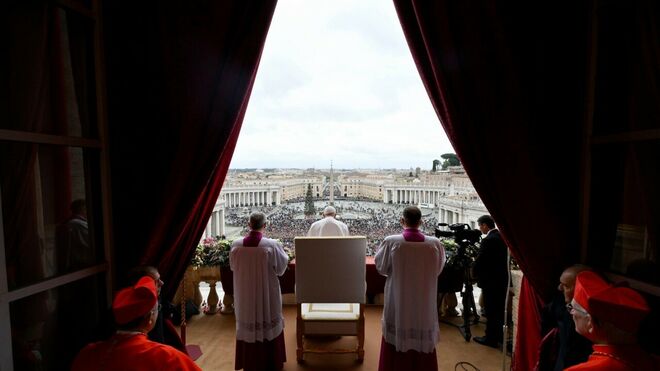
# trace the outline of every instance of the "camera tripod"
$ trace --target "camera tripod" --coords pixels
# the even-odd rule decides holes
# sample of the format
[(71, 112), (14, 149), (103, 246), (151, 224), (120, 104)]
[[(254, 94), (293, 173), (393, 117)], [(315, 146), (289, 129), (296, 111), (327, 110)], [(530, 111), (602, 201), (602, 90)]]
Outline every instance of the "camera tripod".
[[(472, 336), (470, 326), (478, 323), (480, 318), (477, 311), (473, 291), (470, 269), (469, 265), (465, 264), (462, 269), (464, 270), (463, 275), (464, 278), (460, 293), (462, 300), (463, 309), (461, 315), (463, 319), (463, 324), (459, 325), (443, 319), (439, 320), (442, 322), (455, 327), (459, 329), (466, 342), (469, 342)], [(447, 293), (443, 293), (439, 301), (442, 302)]]

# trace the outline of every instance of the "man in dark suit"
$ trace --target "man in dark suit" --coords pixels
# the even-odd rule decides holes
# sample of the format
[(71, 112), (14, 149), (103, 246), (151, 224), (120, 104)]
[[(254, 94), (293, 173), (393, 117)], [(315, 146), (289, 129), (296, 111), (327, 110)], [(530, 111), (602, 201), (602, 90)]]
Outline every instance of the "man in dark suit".
[(474, 263), (473, 272), (476, 276), (478, 285), (482, 290), (487, 320), (485, 336), (481, 337), (474, 337), (474, 341), (480, 344), (497, 348), (499, 343), (503, 340), (504, 308), (508, 285), (509, 268), (507, 264), (507, 247), (502, 239), (493, 219), (489, 214), (480, 217), (477, 221), (481, 232), (486, 235), (480, 242), (480, 251)]
[(541, 333), (542, 339), (539, 349), (539, 358), (535, 367), (534, 371), (559, 371), (580, 363), (586, 362), (592, 351), (592, 345), (590, 341), (576, 332), (573, 318), (565, 306), (573, 301), (577, 274), (581, 272), (591, 270), (587, 267), (582, 265), (574, 265), (565, 269), (559, 279), (558, 292), (553, 298), (543, 309), (541, 313)]

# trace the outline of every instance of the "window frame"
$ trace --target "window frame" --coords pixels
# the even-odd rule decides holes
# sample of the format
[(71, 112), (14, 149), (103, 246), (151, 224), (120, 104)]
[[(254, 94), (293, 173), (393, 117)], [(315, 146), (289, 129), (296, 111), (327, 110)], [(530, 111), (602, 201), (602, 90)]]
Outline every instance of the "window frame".
[(80, 281), (95, 275), (105, 274), (105, 302), (110, 303), (112, 298), (114, 277), (112, 245), (112, 231), (108, 131), (107, 127), (105, 69), (103, 63), (101, 0), (90, 0), (90, 8), (73, 0), (54, 0), (51, 5), (72, 14), (83, 16), (91, 22), (91, 38), (93, 45), (93, 76), (95, 88), (92, 93), (96, 97), (92, 101), (95, 105), (96, 115), (95, 120), (98, 132), (98, 139), (55, 135), (13, 130), (0, 129), (0, 141), (10, 141), (31, 144), (69, 146), (84, 149), (94, 149), (99, 151), (100, 180), (100, 205), (95, 206), (101, 208), (101, 219), (104, 262), (59, 276), (54, 277), (20, 288), (9, 290), (8, 286), (3, 212), (2, 205), (2, 193), (0, 189), (0, 339), (6, 340), (6, 345), (0, 348), (0, 370), (13, 371), (14, 366), (11, 331), (11, 321), (10, 304), (16, 301), (49, 290), (58, 288), (73, 282)]

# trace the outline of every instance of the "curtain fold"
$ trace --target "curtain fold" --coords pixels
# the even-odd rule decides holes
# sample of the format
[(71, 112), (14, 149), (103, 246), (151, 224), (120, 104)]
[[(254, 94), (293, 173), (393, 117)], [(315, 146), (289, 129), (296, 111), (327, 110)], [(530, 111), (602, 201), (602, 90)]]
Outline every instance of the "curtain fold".
[[(399, 19), (422, 80), (442, 125), (481, 198), (495, 220), (529, 284), (521, 302), (516, 356), (539, 346), (534, 341), (537, 331), (535, 313), (556, 287), (556, 282), (563, 267), (578, 260), (580, 240), (580, 167), (585, 119), (590, 15), (587, 3), (514, 3), (494, 1), (476, 2), (394, 0)], [(514, 365), (530, 364), (531, 360), (514, 361)]]
[(541, 333), (541, 310), (543, 302), (539, 295), (531, 287), (528, 279), (524, 275), (521, 285), (519, 303), (525, 303), (518, 306), (518, 327), (524, 329), (523, 336), (518, 336), (516, 340), (515, 354), (512, 359), (511, 370), (533, 370), (538, 360), (539, 346), (542, 340)]
[(163, 293), (165, 299), (172, 298), (188, 264), (212, 210), (227, 172), (248, 102), (276, 1), (249, 1), (216, 2), (150, 1), (143, 2), (111, 1), (104, 3), (104, 24), (108, 94), (108, 100), (115, 242), (115, 265), (119, 280), (130, 267), (140, 263), (157, 265), (165, 282)]

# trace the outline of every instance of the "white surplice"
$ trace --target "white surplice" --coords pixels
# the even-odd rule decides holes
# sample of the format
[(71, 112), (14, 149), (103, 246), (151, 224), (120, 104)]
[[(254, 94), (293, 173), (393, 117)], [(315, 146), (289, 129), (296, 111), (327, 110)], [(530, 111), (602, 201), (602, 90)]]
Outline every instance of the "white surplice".
[[(406, 242), (402, 235), (395, 235), (386, 237), (375, 257), (376, 267), (379, 273), (387, 277), (384, 292), (385, 299), (382, 322), (382, 331), (385, 341), (395, 346), (397, 351), (404, 352), (411, 350), (426, 353), (432, 352), (438, 340), (439, 327), (437, 313), (437, 278), (441, 272), (446, 260), (444, 248), (438, 238), (426, 236), (424, 242)], [(408, 244), (419, 244), (410, 249)]]
[(279, 335), (284, 327), (284, 321), (282, 313), (281, 292), (278, 277), (285, 273), (288, 265), (288, 257), (280, 244), (272, 239), (262, 238), (257, 247), (243, 246), (243, 238), (234, 241), (231, 248), (230, 257), (230, 266), (233, 272), (234, 294), (234, 305), (236, 321), (236, 336), (237, 340), (253, 343), (257, 341), (270, 341)]
[(329, 216), (324, 218), (313, 223), (308, 231), (307, 236), (311, 237), (320, 236), (349, 236), (349, 231), (347, 225), (331, 216)]

